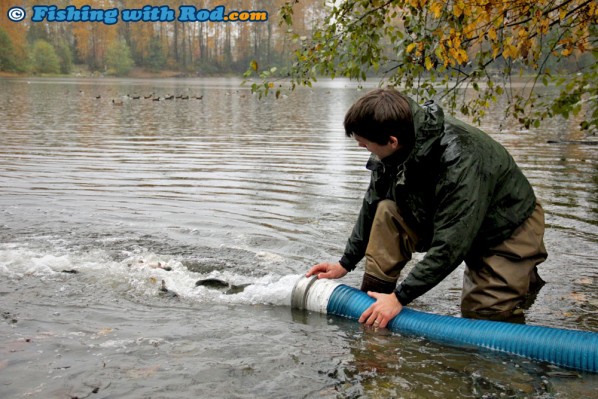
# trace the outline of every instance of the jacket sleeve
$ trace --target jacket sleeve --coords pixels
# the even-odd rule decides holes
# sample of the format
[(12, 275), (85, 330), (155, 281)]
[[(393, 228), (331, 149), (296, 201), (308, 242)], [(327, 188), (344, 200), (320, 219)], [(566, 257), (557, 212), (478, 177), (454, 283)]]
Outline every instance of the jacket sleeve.
[[(484, 173), (482, 166), (483, 162), (476, 154), (461, 154), (450, 159), (443, 159), (444, 166), (440, 174), (435, 191), (436, 200), (431, 245), (423, 259), (415, 265), (401, 284), (397, 287), (396, 294), (400, 302), (404, 305), (409, 303), (435, 286), (459, 266), (469, 251), (481, 226), (489, 206), (493, 184), (489, 175)], [(446, 153), (459, 153), (449, 149)]]
[(339, 262), (343, 267), (349, 271), (354, 270), (358, 262), (365, 256), (365, 252), (368, 242), (374, 216), (376, 211), (377, 205), (381, 199), (375, 188), (375, 174), (372, 172), (372, 178), (369, 186), (365, 194), (357, 220), (353, 228), (352, 233), (347, 241), (344, 253)]

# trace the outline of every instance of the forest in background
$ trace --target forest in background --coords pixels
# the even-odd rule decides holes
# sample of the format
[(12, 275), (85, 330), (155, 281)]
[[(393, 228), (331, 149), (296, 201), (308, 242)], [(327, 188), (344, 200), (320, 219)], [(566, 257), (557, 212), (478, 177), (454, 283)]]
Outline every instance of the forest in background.
[[(87, 74), (125, 76), (134, 68), (156, 73), (162, 71), (175, 72), (182, 76), (201, 76), (219, 74), (243, 74), (252, 62), (262, 65), (285, 65), (290, 62), (293, 51), (292, 38), (278, 22), (278, 11), (286, 0), (238, 0), (222, 2), (191, 1), (187, 0), (167, 1), (144, 0), (136, 1), (95, 0), (55, 1), (50, 4), (61, 8), (72, 5), (78, 8), (88, 5), (96, 9), (140, 9), (147, 5), (158, 6), (166, 5), (176, 11), (180, 5), (192, 5), (199, 9), (210, 9), (223, 4), (227, 11), (262, 10), (268, 12), (268, 20), (264, 22), (119, 22), (112, 25), (96, 22), (31, 22), (30, 17), (18, 23), (8, 20), (7, 11), (14, 5), (12, 1), (0, 0), (0, 71), (37, 74), (67, 74), (79, 72), (74, 66), (84, 66)], [(323, 19), (323, 2), (318, 0), (306, 0), (297, 5), (295, 12), (295, 31), (307, 36), (317, 23)], [(43, 3), (25, 0), (17, 4), (30, 14), (32, 7)]]
[[(69, 74), (79, 72), (82, 66), (89, 75), (127, 76), (133, 68), (155, 73), (166, 70), (184, 76), (202, 76), (231, 74), (240, 75), (252, 68), (264, 70), (275, 69), (277, 75), (286, 75), (283, 71), (294, 67), (296, 60), (304, 58), (296, 53), (323, 25), (330, 22), (331, 5), (322, 0), (236, 0), (225, 2), (177, 0), (173, 1), (139, 0), (120, 1), (116, 0), (77, 0), (70, 2), (58, 0), (51, 3), (61, 9), (70, 5), (80, 8), (87, 5), (95, 9), (140, 9), (146, 6), (168, 6), (174, 10), (185, 4), (210, 10), (219, 5), (224, 5), (227, 11), (238, 10), (264, 10), (269, 14), (266, 22), (130, 22), (120, 21), (112, 25), (96, 22), (31, 22), (30, 17), (18, 23), (8, 20), (7, 12), (14, 4), (12, 0), (0, 0), (0, 71), (36, 74)], [(559, 59), (559, 70), (565, 73), (578, 70), (579, 57), (565, 62)], [(32, 6), (50, 3), (24, 0), (19, 3), (31, 16)], [(292, 4), (292, 29), (282, 21), (288, 18), (288, 6)], [(374, 61), (367, 69), (366, 73), (376, 74)], [(348, 77), (355, 78), (349, 73), (342, 73)]]

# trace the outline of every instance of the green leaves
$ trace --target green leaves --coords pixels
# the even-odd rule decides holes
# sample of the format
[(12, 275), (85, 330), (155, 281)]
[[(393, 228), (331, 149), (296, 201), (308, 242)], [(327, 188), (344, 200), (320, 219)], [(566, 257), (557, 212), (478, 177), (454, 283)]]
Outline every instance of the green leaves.
[[(327, 4), (326, 16), (308, 36), (291, 33), (295, 47), (291, 68), (283, 75), (290, 81), (291, 88), (301, 85), (310, 87), (318, 76), (336, 77), (341, 76), (360, 82), (372, 78), (380, 81), (380, 85), (400, 86), (402, 91), (420, 100), (439, 98), (454, 112), (460, 111), (479, 123), (484, 118), (488, 109), (499, 100), (506, 104), (506, 113), (526, 127), (539, 126), (542, 121), (559, 115), (566, 118), (577, 115), (585, 118), (579, 126), (583, 129), (596, 129), (598, 125), (597, 110), (597, 52), (592, 49), (597, 32), (598, 6), (586, 0), (569, 0), (556, 4), (551, 0), (515, 0), (508, 2), (501, 0), (456, 0), (448, 3), (440, 0), (343, 0)], [(293, 27), (293, 9), (298, 0), (290, 0), (280, 9), (281, 23)], [(545, 98), (536, 95), (536, 84), (559, 87), (557, 97)], [(516, 73), (530, 84), (522, 91), (510, 84)], [(269, 93), (271, 84), (256, 84), (255, 89), (260, 95)], [(274, 71), (260, 72), (263, 83), (270, 82)], [(474, 98), (463, 97), (462, 93), (465, 88), (473, 88)], [(251, 65), (249, 71), (258, 72)]]

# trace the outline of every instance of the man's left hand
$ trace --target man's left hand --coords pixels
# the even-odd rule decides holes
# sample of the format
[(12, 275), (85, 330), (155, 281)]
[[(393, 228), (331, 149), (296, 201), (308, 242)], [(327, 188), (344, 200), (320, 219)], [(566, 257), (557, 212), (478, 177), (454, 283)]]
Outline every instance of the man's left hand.
[(394, 293), (387, 294), (368, 291), (367, 294), (371, 297), (376, 299), (376, 302), (372, 304), (369, 308), (364, 311), (359, 319), (360, 323), (377, 328), (385, 328), (390, 320), (400, 313), (403, 307)]

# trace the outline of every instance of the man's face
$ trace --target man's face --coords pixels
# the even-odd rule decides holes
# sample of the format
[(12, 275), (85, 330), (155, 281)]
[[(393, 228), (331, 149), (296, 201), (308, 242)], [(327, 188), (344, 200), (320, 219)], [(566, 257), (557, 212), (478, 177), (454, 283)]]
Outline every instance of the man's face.
[(374, 142), (368, 140), (358, 135), (354, 134), (353, 137), (357, 142), (359, 147), (365, 148), (373, 154), (377, 156), (382, 159), (392, 154), (400, 148), (398, 141), (395, 136), (390, 136), (390, 139), (388, 143), (384, 145), (381, 145)]

